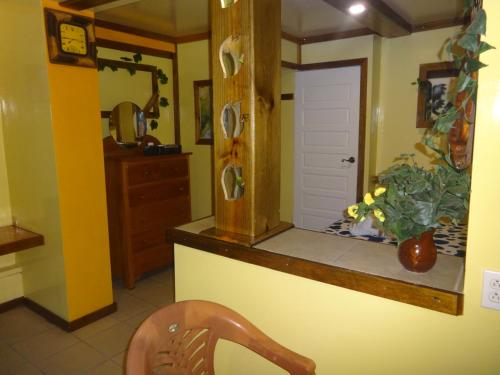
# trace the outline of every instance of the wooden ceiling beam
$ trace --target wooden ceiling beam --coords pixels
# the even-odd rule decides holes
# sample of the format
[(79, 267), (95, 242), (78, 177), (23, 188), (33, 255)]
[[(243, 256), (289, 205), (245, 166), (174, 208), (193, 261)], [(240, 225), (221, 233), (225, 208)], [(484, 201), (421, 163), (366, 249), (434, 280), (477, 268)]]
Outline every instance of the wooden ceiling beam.
[(347, 14), (355, 19), (365, 27), (384, 37), (395, 37), (407, 35), (411, 33), (413, 29), (413, 25), (389, 6), (382, 0), (368, 0), (358, 1), (366, 6), (366, 11), (358, 15), (354, 16), (350, 14), (348, 9), (353, 4), (353, 0), (322, 0), (330, 5)]
[(115, 0), (67, 0), (60, 2), (60, 5), (64, 7), (76, 10), (84, 10), (92, 8), (110, 3), (117, 1)]

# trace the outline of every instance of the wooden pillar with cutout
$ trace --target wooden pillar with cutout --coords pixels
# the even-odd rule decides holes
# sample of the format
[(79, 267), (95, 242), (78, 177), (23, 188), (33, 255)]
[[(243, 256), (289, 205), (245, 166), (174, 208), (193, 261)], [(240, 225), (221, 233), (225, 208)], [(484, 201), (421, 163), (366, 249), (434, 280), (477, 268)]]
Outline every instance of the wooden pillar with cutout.
[(281, 0), (211, 0), (211, 33), (214, 126), (215, 214), (216, 227), (209, 230), (207, 234), (248, 245), (254, 244), (292, 225), (280, 222), (280, 130), (281, 52)]

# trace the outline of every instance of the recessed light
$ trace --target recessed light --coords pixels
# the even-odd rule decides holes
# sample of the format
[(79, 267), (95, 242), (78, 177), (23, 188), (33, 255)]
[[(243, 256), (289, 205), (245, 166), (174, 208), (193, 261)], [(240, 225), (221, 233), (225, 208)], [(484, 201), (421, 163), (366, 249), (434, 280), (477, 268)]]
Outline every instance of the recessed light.
[(350, 5), (349, 9), (348, 9), (351, 14), (356, 15), (363, 13), (366, 9), (366, 7), (362, 4), (355, 4), (351, 6)]

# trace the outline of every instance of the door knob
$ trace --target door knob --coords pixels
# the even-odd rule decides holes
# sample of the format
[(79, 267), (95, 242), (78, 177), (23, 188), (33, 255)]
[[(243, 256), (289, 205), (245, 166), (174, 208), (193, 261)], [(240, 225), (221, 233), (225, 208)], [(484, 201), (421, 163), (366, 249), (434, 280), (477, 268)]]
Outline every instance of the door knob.
[(342, 159), (342, 162), (346, 162), (353, 163), (355, 162), (355, 158), (352, 156), (348, 159)]

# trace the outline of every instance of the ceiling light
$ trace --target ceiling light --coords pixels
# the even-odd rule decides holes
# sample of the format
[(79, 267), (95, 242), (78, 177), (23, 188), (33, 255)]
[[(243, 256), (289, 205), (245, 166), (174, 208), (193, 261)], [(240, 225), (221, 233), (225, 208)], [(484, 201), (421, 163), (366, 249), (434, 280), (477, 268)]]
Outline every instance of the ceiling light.
[(357, 15), (363, 13), (366, 9), (366, 7), (362, 4), (358, 3), (353, 5), (348, 8), (350, 14), (355, 15)]

